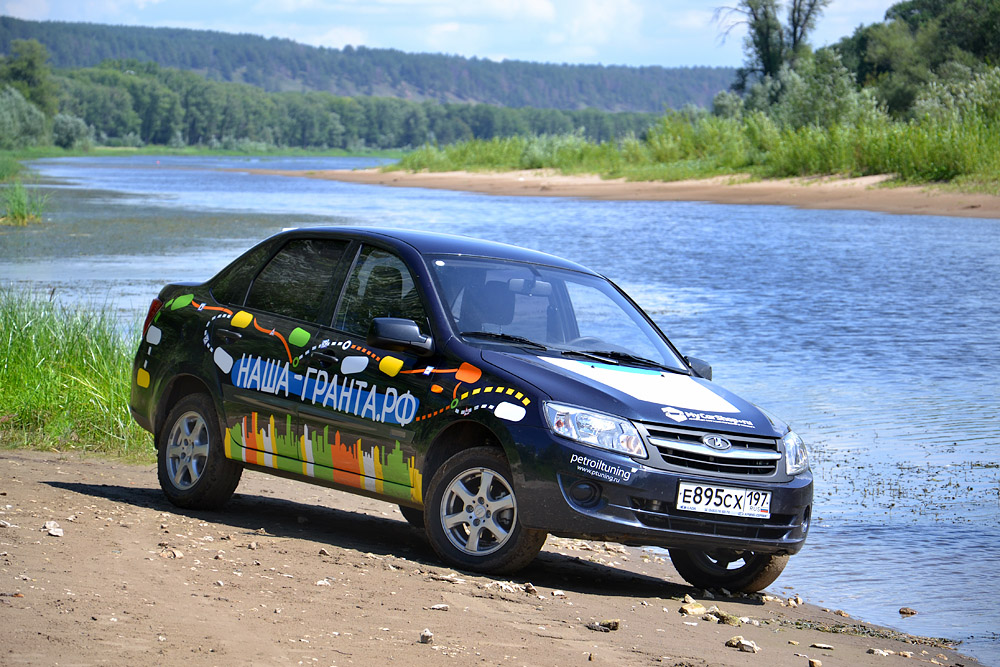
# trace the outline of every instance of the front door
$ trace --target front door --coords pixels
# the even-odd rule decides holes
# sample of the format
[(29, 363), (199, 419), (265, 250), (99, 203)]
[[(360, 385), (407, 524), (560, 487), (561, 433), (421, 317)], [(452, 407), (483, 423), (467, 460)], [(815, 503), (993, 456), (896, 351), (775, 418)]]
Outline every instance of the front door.
[(422, 481), (418, 466), (412, 426), (432, 385), (426, 378), (421, 359), (414, 355), (369, 347), (366, 343), (367, 332), (374, 317), (399, 317), (415, 320), (426, 334), (430, 333), (425, 307), (412, 274), (400, 257), (391, 252), (371, 246), (362, 246), (349, 275), (331, 326), (322, 330), (320, 336), (329, 343), (326, 352), (336, 358), (333, 365), (312, 363), (305, 372), (313, 384), (312, 395), (300, 407), (305, 442), (312, 443), (310, 448), (317, 466), (329, 467), (332, 481), (412, 504), (422, 503)]

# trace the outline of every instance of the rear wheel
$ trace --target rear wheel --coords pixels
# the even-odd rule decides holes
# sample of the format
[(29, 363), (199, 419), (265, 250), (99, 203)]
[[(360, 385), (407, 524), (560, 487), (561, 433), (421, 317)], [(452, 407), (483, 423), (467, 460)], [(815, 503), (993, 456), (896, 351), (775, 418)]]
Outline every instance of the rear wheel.
[(225, 457), (219, 423), (211, 398), (205, 394), (192, 394), (178, 401), (167, 416), (158, 439), (158, 478), (161, 487), (170, 502), (177, 506), (189, 509), (215, 509), (222, 506), (233, 494), (240, 480), (243, 467)]
[(517, 501), (512, 485), (510, 468), (501, 451), (488, 447), (476, 447), (459, 452), (447, 460), (434, 474), (429, 485), (429, 497), (425, 505), (424, 518), (429, 541), (436, 552), (442, 559), (459, 568), (475, 571), (494, 573), (512, 572), (524, 567), (534, 559), (546, 539), (546, 532), (524, 528), (519, 519)]
[(782, 572), (788, 560), (788, 556), (722, 549), (708, 552), (676, 549), (670, 549), (669, 553), (672, 563), (679, 574), (691, 585), (702, 589), (721, 588), (748, 593), (762, 590), (774, 582)]

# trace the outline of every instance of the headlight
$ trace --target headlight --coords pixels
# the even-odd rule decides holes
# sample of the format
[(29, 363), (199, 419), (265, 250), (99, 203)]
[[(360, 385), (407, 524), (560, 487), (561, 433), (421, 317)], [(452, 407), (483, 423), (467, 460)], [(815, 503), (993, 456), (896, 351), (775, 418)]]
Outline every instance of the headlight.
[(797, 475), (809, 469), (807, 450), (803, 441), (795, 432), (789, 431), (782, 439), (785, 451), (785, 455), (786, 471), (788, 475)]
[(640, 435), (632, 423), (626, 420), (606, 414), (555, 403), (545, 403), (545, 414), (548, 425), (553, 432), (559, 435), (590, 446), (617, 452), (640, 458), (647, 458), (647, 451)]

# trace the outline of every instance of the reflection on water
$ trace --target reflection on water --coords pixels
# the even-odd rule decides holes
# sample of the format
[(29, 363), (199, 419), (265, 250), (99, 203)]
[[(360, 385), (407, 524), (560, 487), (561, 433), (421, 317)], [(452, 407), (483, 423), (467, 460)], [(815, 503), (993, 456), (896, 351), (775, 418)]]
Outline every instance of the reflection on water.
[[(667, 202), (594, 202), (559, 199), (494, 197), (446, 191), (392, 188), (221, 171), (217, 168), (313, 169), (366, 166), (372, 162), (324, 158), (252, 159), (131, 157), (39, 160), (35, 164), (52, 196), (46, 222), (27, 228), (0, 228), (0, 283), (52, 288), (66, 301), (114, 300), (134, 320), (165, 281), (206, 279), (247, 246), (285, 227), (323, 224), (421, 228), (498, 240), (551, 252), (599, 269), (627, 289), (684, 352), (710, 360), (722, 384), (788, 420), (809, 442), (817, 484), (815, 519), (808, 544), (778, 582), (778, 592), (790, 587), (810, 600), (913, 633), (966, 639), (963, 650), (1000, 666), (995, 620), (999, 612), (993, 571), (1000, 563), (1000, 464), (998, 458), (1000, 287), (1000, 221)], [(899, 618), (901, 606), (917, 608), (918, 616)]]

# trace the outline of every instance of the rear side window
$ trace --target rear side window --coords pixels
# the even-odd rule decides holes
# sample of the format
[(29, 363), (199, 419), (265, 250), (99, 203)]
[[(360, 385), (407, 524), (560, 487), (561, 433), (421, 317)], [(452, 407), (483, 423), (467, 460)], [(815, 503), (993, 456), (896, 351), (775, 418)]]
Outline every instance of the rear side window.
[(337, 267), (348, 245), (349, 241), (324, 239), (293, 239), (286, 244), (264, 267), (253, 281), (246, 299), (246, 307), (278, 314), (303, 321), (316, 322), (329, 294)]

